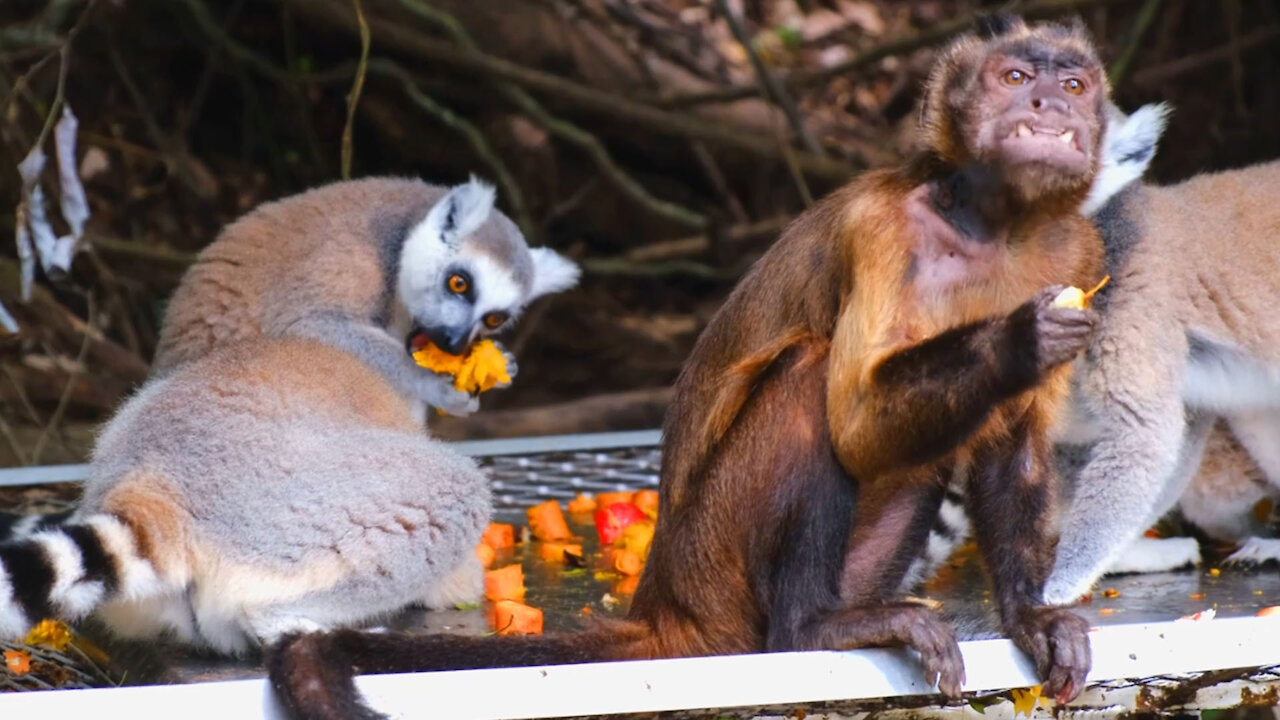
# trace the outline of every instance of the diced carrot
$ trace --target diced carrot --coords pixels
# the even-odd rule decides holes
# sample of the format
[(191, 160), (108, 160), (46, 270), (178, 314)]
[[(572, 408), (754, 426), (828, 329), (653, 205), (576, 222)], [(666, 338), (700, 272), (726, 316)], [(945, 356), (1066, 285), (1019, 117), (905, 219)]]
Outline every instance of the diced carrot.
[(625, 575), (637, 575), (641, 572), (644, 562), (640, 554), (628, 549), (618, 549), (614, 555), (614, 566), (617, 571)]
[(1257, 611), (1256, 616), (1260, 617), (1275, 616), (1280, 616), (1280, 606), (1270, 606)]
[(31, 666), (31, 660), (29, 654), (25, 651), (4, 651), (3, 655), (7, 669), (15, 675), (24, 675), (30, 672)]
[(516, 563), (498, 569), (486, 571), (484, 577), (485, 597), (490, 600), (517, 600), (523, 598), (526, 590), (524, 583), (523, 571), (521, 565)]
[(659, 495), (656, 490), (637, 490), (631, 502), (651, 519), (656, 519), (658, 513), (659, 503)]
[(1119, 590), (1109, 588), (1102, 591), (1103, 597), (1108, 598), (1115, 598), (1120, 596), (1121, 594)]
[(624, 529), (622, 535), (623, 547), (637, 554), (643, 559), (647, 559), (650, 547), (654, 534), (654, 523), (650, 519), (633, 523)]
[(496, 552), (492, 547), (482, 542), (476, 545), (475, 551), (481, 563), (482, 567), (486, 569), (490, 568), (494, 561)]
[(584, 615), (592, 615), (594, 612), (592, 608), (588, 605), (584, 605), (579, 612), (579, 614)]
[(1162, 536), (1158, 530), (1152, 528), (1144, 531), (1143, 536), (1147, 538), (1154, 539), (1161, 539)]
[(542, 610), (511, 600), (500, 600), (493, 603), (490, 615), (490, 623), (499, 635), (526, 634), (543, 634), (543, 614)]
[(634, 492), (624, 491), (614, 492), (600, 493), (596, 496), (597, 508), (604, 508), (616, 503), (631, 503), (634, 496)]
[(567, 539), (572, 537), (558, 502), (554, 500), (548, 500), (526, 510), (530, 528), (535, 539), (546, 541)]
[(514, 528), (511, 524), (499, 523), (490, 523), (482, 535), (481, 542), (496, 550), (514, 547)]
[(638, 587), (641, 575), (631, 575), (623, 577), (616, 582), (612, 589), (613, 593), (620, 595), (633, 595)]
[(597, 507), (597, 502), (595, 498), (589, 494), (585, 493), (578, 493), (573, 500), (568, 503), (567, 508), (568, 512), (572, 514), (580, 514), (591, 513), (595, 511)]
[(581, 544), (574, 544), (557, 541), (539, 543), (537, 549), (539, 558), (548, 563), (559, 564), (567, 564), (569, 561), (565, 554), (575, 555), (581, 558), (583, 555), (583, 549)]

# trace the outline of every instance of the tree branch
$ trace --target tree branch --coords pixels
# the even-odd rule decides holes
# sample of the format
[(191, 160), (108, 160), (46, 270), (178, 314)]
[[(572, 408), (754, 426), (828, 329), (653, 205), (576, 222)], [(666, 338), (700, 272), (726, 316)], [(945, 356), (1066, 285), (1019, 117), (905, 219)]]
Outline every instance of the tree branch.
[(363, 10), (361, 0), (352, 0), (359, 29), (361, 52), (350, 91), (347, 97), (347, 113), (341, 140), (341, 178), (345, 180), (350, 179), (350, 174), (353, 149), (353, 129), (355, 113), (363, 86), (367, 70), (371, 40), (370, 31)]

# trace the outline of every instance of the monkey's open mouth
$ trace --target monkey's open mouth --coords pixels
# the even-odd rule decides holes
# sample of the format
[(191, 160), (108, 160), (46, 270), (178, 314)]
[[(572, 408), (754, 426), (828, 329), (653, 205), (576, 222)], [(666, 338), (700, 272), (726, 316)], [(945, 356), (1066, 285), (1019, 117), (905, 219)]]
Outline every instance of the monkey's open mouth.
[(1088, 132), (1081, 128), (1066, 127), (1056, 123), (1039, 123), (1032, 119), (1022, 119), (1013, 123), (1000, 137), (999, 150), (1005, 161), (1015, 164), (1041, 164), (1074, 173), (1087, 171), (1088, 166), (1086, 153), (1083, 147)]

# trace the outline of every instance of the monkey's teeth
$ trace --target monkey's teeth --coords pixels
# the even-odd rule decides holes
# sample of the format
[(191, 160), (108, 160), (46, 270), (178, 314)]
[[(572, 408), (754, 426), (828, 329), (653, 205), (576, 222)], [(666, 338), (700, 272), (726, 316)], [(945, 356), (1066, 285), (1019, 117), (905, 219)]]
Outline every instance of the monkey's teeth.
[(1066, 130), (1058, 137), (1064, 144), (1071, 145), (1073, 141), (1074, 137), (1074, 132), (1070, 130)]
[(1025, 123), (1018, 123), (1016, 127), (1017, 136), (1023, 138), (1032, 136), (1033, 132), (1029, 125)]

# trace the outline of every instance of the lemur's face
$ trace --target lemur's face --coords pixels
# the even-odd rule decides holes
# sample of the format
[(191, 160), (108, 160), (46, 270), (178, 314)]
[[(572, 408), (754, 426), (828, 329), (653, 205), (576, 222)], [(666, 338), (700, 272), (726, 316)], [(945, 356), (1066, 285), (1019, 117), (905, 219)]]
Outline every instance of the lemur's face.
[(566, 289), (576, 283), (579, 270), (573, 263), (545, 248), (530, 249), (517, 228), (509, 219), (493, 209), (493, 189), (474, 181), (454, 188), (439, 201), (407, 239), (402, 253), (398, 284), (399, 299), (410, 317), (410, 328), (404, 342), (409, 353), (430, 343), (451, 354), (463, 354), (477, 339), (500, 332), (512, 326), (517, 316), (531, 300), (541, 295)]

